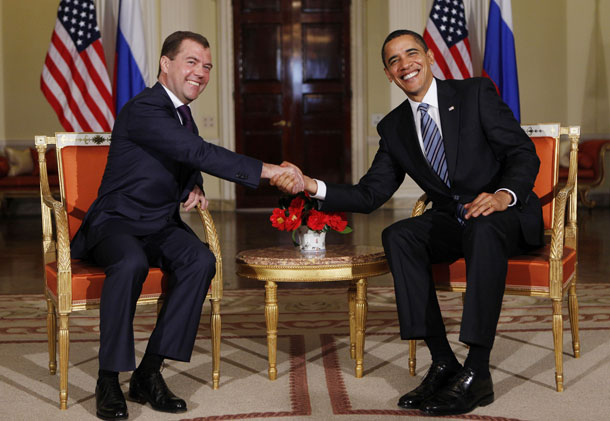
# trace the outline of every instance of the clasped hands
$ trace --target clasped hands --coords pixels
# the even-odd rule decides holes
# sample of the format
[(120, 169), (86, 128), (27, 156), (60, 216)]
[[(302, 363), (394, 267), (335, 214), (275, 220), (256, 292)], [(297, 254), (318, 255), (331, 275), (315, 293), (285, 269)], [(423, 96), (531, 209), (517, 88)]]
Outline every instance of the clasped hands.
[(282, 192), (290, 194), (295, 194), (304, 190), (311, 194), (315, 194), (317, 191), (317, 183), (309, 177), (303, 174), (299, 168), (290, 162), (284, 161), (279, 167), (284, 170), (279, 172), (270, 178), (270, 184), (277, 187)]

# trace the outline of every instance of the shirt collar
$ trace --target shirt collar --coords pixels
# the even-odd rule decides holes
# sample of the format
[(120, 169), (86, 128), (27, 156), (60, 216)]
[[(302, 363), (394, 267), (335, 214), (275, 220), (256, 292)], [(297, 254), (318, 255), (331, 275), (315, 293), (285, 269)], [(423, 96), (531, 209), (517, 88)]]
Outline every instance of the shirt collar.
[(432, 82), (428, 90), (422, 100), (422, 102), (416, 102), (407, 97), (411, 106), (413, 114), (417, 116), (417, 110), (418, 106), (422, 103), (426, 103), (433, 107), (438, 109), (438, 102), (437, 87), (436, 78), (433, 78)]
[(175, 108), (177, 108), (183, 105), (184, 105), (178, 98), (175, 94), (164, 85), (161, 82), (161, 85), (164, 89), (170, 98)]

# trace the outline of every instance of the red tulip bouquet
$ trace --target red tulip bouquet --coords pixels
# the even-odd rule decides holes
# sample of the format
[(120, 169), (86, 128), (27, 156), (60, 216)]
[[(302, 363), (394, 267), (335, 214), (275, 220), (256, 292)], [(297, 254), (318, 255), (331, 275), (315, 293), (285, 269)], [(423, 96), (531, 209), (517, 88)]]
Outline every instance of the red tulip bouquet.
[(333, 230), (343, 234), (347, 234), (352, 232), (352, 228), (348, 226), (347, 219), (344, 212), (323, 212), (317, 210), (317, 200), (310, 197), (307, 192), (301, 192), (295, 195), (287, 196), (282, 197), (279, 202), (279, 207), (273, 209), (270, 219), (273, 227), (283, 231), (292, 231), (293, 241), (296, 243), (295, 237), (297, 229), (302, 226), (310, 230), (318, 232), (326, 232)]

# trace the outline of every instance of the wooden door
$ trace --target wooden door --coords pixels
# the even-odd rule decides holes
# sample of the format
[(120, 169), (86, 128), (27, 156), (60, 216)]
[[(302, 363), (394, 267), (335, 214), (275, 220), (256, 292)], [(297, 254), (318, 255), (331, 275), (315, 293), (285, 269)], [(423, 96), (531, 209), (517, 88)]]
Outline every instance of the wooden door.
[[(349, 0), (233, 0), (234, 19), (236, 151), (257, 158), (265, 162), (278, 164), (285, 160), (295, 163), (308, 175), (325, 181), (342, 183), (351, 181), (351, 136), (350, 103), (351, 99), (349, 41)], [(257, 191), (237, 186), (237, 207), (276, 207), (279, 196), (278, 190), (264, 182)]]

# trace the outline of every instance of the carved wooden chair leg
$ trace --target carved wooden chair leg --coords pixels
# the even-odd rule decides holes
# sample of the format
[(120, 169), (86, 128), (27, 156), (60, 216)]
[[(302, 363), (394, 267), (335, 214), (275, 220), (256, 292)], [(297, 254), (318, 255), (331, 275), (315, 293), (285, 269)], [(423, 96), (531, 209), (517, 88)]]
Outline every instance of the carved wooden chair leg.
[(576, 293), (576, 286), (574, 281), (568, 291), (569, 314), (571, 330), (572, 338), (573, 351), (575, 359), (580, 357), (579, 325), (578, 327), (578, 301)]
[(556, 369), (555, 378), (556, 376), (556, 389), (559, 393), (563, 391), (563, 361), (562, 357), (563, 347), (563, 328), (562, 305), (562, 299), (552, 299), (553, 315), (553, 319), (552, 326), (554, 342), (555, 361)]
[(416, 341), (414, 340), (409, 340), (409, 359), (408, 361), (409, 373), (411, 376), (415, 376), (416, 364)]
[(56, 374), (57, 366), (56, 352), (57, 330), (57, 325), (56, 310), (52, 300), (47, 297), (47, 332), (48, 342), (49, 364), (49, 371), (52, 375)]
[(213, 389), (215, 390), (219, 388), (220, 369), (220, 356), (221, 332), (220, 299), (211, 299), (212, 310), (210, 318), (211, 318), (212, 353), (213, 365), (213, 370), (212, 374), (213, 382)]
[(69, 352), (69, 314), (59, 314), (59, 355), (60, 385), (60, 409), (64, 410), (67, 409), (68, 387), (68, 374)]

